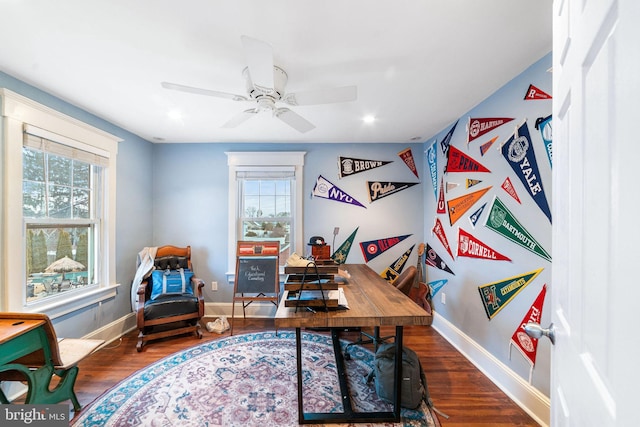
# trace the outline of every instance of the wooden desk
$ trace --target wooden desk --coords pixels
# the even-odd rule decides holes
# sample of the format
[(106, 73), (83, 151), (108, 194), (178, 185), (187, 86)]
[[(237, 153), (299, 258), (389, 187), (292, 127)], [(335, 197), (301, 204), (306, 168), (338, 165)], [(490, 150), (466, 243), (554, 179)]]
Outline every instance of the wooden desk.
[[(275, 316), (275, 328), (296, 328), (296, 344), (299, 422), (304, 423), (339, 422), (370, 422), (391, 421), (396, 422), (400, 420), (400, 401), (401, 362), (403, 325), (431, 325), (431, 316), (366, 265), (350, 264), (343, 267), (352, 275), (342, 286), (349, 306), (349, 310), (318, 311), (314, 313), (303, 308), (285, 307), (287, 291), (283, 295)], [(344, 362), (339, 337), (339, 329), (351, 327), (375, 327), (378, 326), (396, 326), (396, 364), (393, 411), (371, 413), (353, 412), (351, 405), (344, 369)], [(302, 402), (302, 368), (300, 328), (331, 328), (338, 372), (344, 407), (344, 413), (304, 413)]]

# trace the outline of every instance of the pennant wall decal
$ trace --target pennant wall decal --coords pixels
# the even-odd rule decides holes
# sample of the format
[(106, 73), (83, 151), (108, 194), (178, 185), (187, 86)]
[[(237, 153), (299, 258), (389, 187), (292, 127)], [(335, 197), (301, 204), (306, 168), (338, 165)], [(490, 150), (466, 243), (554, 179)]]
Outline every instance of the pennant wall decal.
[(474, 212), (469, 218), (469, 220), (473, 228), (475, 229), (475, 226), (479, 219), (487, 203), (484, 203), (481, 207)]
[(437, 201), (437, 154), (436, 141), (434, 141), (432, 145), (428, 148), (426, 153), (427, 157), (428, 166), (431, 178), (434, 191), (434, 196)]
[(502, 154), (521, 181), (527, 191), (534, 200), (538, 206), (551, 222), (551, 214), (542, 183), (526, 120), (517, 130), (516, 134), (512, 136), (502, 145), (501, 150)]
[(548, 94), (543, 91), (532, 84), (530, 84), (524, 97), (524, 100), (533, 100), (548, 99), (552, 99), (551, 95)]
[(503, 189), (513, 198), (520, 204), (521, 204), (521, 202), (513, 185), (509, 177), (507, 177), (502, 184), (501, 187)]
[(434, 281), (428, 283), (428, 285), (431, 289), (432, 298), (443, 286), (447, 284), (448, 280), (449, 279), (442, 279)]
[(402, 182), (386, 182), (372, 181), (374, 182), (367, 181), (367, 185), (369, 193), (369, 197), (370, 203), (380, 199), (401, 191), (411, 187), (419, 183), (416, 182), (414, 183)]
[(339, 171), (339, 178), (341, 178), (363, 172), (383, 166), (387, 164), (392, 163), (392, 161), (370, 160), (361, 159), (346, 157), (338, 157)]
[(390, 283), (393, 284), (397, 278), (403, 270), (408, 260), (415, 245), (413, 245), (406, 251), (388, 267), (379, 275)]
[(530, 251), (551, 263), (551, 256), (530, 234), (519, 222), (507, 208), (501, 200), (496, 195), (486, 221), (485, 226), (520, 246)]
[(447, 203), (448, 212), (451, 226), (458, 220), (462, 217), (462, 215), (476, 203), (485, 194), (492, 188), (491, 186), (450, 200)]
[(359, 243), (366, 262), (368, 262), (397, 244), (409, 237), (411, 234), (405, 235), (381, 239), (363, 242)]
[(337, 264), (344, 264), (348, 256), (350, 250), (353, 245), (354, 240), (359, 227), (357, 227), (351, 234), (333, 254), (331, 257)]
[(425, 261), (426, 264), (437, 268), (447, 272), (451, 274), (455, 275), (451, 269), (447, 265), (444, 261), (427, 242), (426, 246)]
[(312, 195), (318, 197), (362, 207), (366, 209), (366, 207), (330, 182), (320, 175), (317, 179), (313, 189)]
[(437, 214), (442, 214), (446, 213), (445, 203), (444, 192), (444, 182), (442, 177), (441, 181), (439, 193), (437, 205)]
[(538, 339), (530, 337), (525, 331), (526, 324), (530, 322), (540, 324), (541, 317), (546, 293), (546, 283), (541, 291), (516, 330), (512, 336), (510, 342), (510, 350), (512, 345), (515, 346), (530, 364), (529, 383), (531, 383), (532, 377), (532, 372), (536, 361), (537, 355)]
[(470, 116), (468, 124), (468, 138), (467, 143), (468, 143), (502, 125), (514, 120), (513, 118), (471, 118)]
[(453, 260), (454, 258), (444, 230), (444, 228), (439, 218), (436, 218), (434, 227), (433, 227), (432, 231), (438, 238)]
[(517, 276), (512, 277), (504, 280), (483, 285), (478, 287), (479, 292), (487, 315), (490, 320), (516, 296), (520, 292), (539, 275), (543, 268), (542, 268)]
[(468, 179), (467, 177), (466, 182), (466, 187), (467, 189), (478, 184), (482, 182), (482, 180), (472, 179)]
[(451, 146), (450, 148), (448, 160), (445, 171), (448, 173), (453, 172), (490, 172), (490, 170), (472, 158), (455, 147)]
[(417, 169), (415, 163), (411, 148), (408, 148), (398, 153), (400, 157), (414, 174), (415, 176), (419, 178)]
[(492, 260), (500, 260), (511, 261), (511, 259), (501, 254), (493, 249), (461, 228), (459, 228), (458, 245), (458, 250), (457, 254), (459, 258), (460, 256)]
[(498, 136), (494, 136), (496, 137), (491, 138), (488, 142), (484, 143), (480, 146), (480, 152), (481, 156), (485, 156), (484, 155), (490, 148), (495, 142), (498, 138)]
[(446, 159), (447, 156), (448, 158), (449, 149), (451, 140), (456, 127), (458, 123), (458, 121), (456, 121), (452, 127), (447, 133), (443, 139), (440, 144), (442, 152)]
[(535, 128), (540, 130), (541, 135), (544, 142), (550, 165), (552, 167), (552, 115), (550, 115), (545, 118), (540, 117), (536, 120), (535, 124)]

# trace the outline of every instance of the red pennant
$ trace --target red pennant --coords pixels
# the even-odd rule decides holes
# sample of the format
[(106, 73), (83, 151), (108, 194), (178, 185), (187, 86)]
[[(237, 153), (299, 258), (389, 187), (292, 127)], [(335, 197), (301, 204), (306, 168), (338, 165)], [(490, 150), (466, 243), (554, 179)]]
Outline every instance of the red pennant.
[(411, 149), (412, 148), (408, 148), (398, 153), (400, 157), (411, 170), (414, 174), (415, 176), (419, 178), (418, 173), (413, 156)]
[(530, 84), (525, 95), (524, 100), (533, 100), (548, 99), (552, 99), (551, 95), (548, 94), (531, 84)]
[(468, 143), (502, 125), (514, 120), (513, 118), (469, 118), (468, 129)]
[(502, 184), (501, 187), (502, 188), (510, 195), (520, 204), (521, 204), (521, 202), (513, 185), (508, 176)]
[(447, 238), (442, 224), (439, 218), (436, 218), (435, 224), (432, 230), (432, 231), (438, 238), (447, 251), (453, 260), (453, 255)]
[(444, 182), (442, 178), (440, 187), (438, 200), (437, 207), (437, 212), (438, 214), (442, 214), (446, 213), (445, 199), (444, 196)]
[(546, 290), (546, 283), (523, 319), (520, 325), (511, 338), (511, 342), (533, 366), (535, 364), (537, 353), (538, 339), (529, 337), (529, 336), (524, 329), (526, 324), (530, 322), (536, 323), (540, 323)]
[(478, 258), (492, 260), (500, 260), (511, 261), (511, 259), (494, 250), (461, 228), (459, 228), (458, 245), (458, 257), (462, 256), (474, 258)]
[(450, 145), (448, 160), (446, 167), (446, 172), (490, 172), (490, 170), (460, 150)]

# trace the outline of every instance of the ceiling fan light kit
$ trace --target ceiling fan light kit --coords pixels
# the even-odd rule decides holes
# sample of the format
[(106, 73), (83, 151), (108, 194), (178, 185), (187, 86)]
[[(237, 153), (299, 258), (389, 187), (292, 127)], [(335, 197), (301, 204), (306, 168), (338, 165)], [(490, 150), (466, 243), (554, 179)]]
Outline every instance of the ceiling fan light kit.
[(266, 42), (246, 36), (241, 37), (247, 65), (242, 71), (242, 75), (245, 81), (247, 96), (188, 86), (162, 81), (161, 86), (166, 89), (201, 95), (216, 97), (236, 101), (245, 101), (257, 103), (256, 107), (244, 110), (222, 125), (223, 128), (235, 128), (258, 113), (266, 111), (271, 112), (273, 116), (300, 132), (304, 133), (316, 128), (313, 124), (289, 108), (275, 106), (279, 101), (292, 106), (301, 106), (349, 102), (357, 99), (357, 86), (348, 86), (319, 90), (294, 93), (286, 93), (285, 89), (288, 79), (287, 73), (281, 68), (273, 64), (273, 54), (271, 46)]

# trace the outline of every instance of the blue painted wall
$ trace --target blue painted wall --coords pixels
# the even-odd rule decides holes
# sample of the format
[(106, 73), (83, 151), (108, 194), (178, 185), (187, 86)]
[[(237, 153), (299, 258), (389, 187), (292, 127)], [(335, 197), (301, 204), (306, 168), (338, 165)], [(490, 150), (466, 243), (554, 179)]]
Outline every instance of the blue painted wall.
[[(482, 188), (493, 186), (467, 213), (452, 226), (447, 214), (436, 214), (436, 200), (431, 179), (425, 180), (425, 239), (445, 261), (455, 275), (433, 267), (428, 268), (428, 281), (449, 280), (435, 297), (436, 311), (443, 317), (523, 378), (528, 381), (530, 365), (514, 348), (509, 355), (509, 341), (543, 287), (547, 283), (546, 299), (541, 322), (544, 327), (550, 323), (549, 307), (551, 280), (551, 263), (507, 240), (484, 225), (494, 197), (498, 197), (547, 252), (551, 253), (551, 223), (535, 203), (500, 151), (500, 147), (523, 121), (527, 121), (538, 164), (541, 181), (550, 207), (552, 193), (551, 168), (540, 132), (534, 128), (536, 118), (549, 116), (552, 111), (552, 100), (523, 100), (530, 83), (550, 95), (552, 87), (552, 56), (548, 54), (474, 108), (460, 117), (450, 143), (489, 169), (491, 173), (443, 173), (446, 161), (439, 144), (455, 122), (427, 141), (425, 149), (437, 140), (438, 188), (443, 175), (445, 183), (459, 183), (444, 195), (446, 201)], [(489, 321), (478, 290), (480, 286), (523, 274), (544, 267), (541, 274), (521, 291)], [(459, 227), (498, 252), (511, 258), (511, 262), (457, 257)], [(532, 384), (548, 397), (550, 388), (550, 341), (540, 339)], [(508, 117), (514, 120), (467, 144), (467, 124), (470, 118)], [(436, 218), (441, 220), (454, 257), (450, 257), (440, 240), (431, 232)], [(521, 202), (516, 201), (500, 187), (507, 177), (512, 181)], [(475, 228), (470, 225), (469, 216), (486, 202), (486, 206)], [(480, 152), (480, 146), (495, 136), (499, 138), (483, 156)], [(467, 178), (483, 180), (479, 185), (469, 188), (465, 185)], [(442, 293), (446, 295), (445, 304), (441, 301)]]

